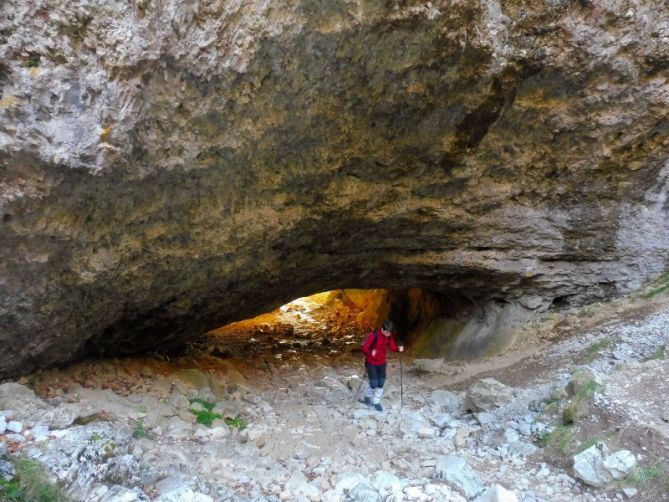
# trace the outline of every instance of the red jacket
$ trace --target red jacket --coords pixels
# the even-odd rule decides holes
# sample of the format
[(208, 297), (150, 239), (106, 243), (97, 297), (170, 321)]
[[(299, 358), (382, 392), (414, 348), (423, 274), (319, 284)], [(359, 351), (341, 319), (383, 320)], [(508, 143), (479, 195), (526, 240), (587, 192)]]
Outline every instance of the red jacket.
[[(366, 355), (365, 362), (376, 366), (385, 364), (387, 360), (386, 355), (388, 349), (394, 352), (398, 352), (399, 349), (394, 339), (392, 334), (388, 337), (382, 334), (381, 329), (370, 333), (362, 346), (362, 352)], [(375, 336), (375, 332), (377, 341), (373, 348), (372, 347)], [(377, 354), (373, 357), (371, 353), (374, 348)]]

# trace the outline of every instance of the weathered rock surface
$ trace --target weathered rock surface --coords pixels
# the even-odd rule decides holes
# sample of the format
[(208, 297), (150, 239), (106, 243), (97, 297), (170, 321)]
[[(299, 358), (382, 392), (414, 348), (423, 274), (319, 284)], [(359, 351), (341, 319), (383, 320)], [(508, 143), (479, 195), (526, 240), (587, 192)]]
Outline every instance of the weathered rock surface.
[[(442, 294), (449, 306), (480, 305), (486, 322), (463, 323), (469, 336), (507, 330), (518, 311), (591, 301), (627, 291), (665, 270), (669, 253), (667, 214), (669, 124), (666, 117), (668, 98), (669, 25), (663, 0), (567, 2), (367, 2), (165, 2), (161, 3), (75, 0), (7, 1), (0, 8), (0, 376), (13, 375), (90, 353), (129, 352), (177, 344), (197, 334), (305, 294), (341, 287), (418, 287)], [(463, 346), (463, 355), (487, 350)]]

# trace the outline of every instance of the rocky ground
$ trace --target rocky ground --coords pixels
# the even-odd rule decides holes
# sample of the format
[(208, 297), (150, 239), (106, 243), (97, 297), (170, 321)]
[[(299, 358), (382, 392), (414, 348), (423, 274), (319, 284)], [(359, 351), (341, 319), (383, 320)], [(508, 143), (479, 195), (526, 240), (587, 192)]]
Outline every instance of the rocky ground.
[(472, 364), (391, 358), (382, 413), (358, 403), (362, 364), (345, 336), (313, 351), (273, 338), (259, 350), (223, 350), (219, 338), (213, 346), (173, 361), (155, 358), (83, 362), (59, 371), (49, 371), (0, 386), (1, 474), (5, 479), (5, 498), (26, 487), (26, 467), (40, 469), (73, 500), (110, 501), (312, 500), (335, 501), (562, 501), (669, 500), (669, 378), (669, 364), (665, 353), (669, 340), (669, 298), (659, 296), (653, 299), (635, 298), (551, 317), (536, 325), (531, 343), (519, 344), (510, 353)]

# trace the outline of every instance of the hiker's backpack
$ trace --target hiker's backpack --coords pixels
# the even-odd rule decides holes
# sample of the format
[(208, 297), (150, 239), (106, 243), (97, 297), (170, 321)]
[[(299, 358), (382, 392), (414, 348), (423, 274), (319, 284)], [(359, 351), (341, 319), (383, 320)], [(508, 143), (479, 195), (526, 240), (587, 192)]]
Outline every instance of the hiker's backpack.
[[(379, 334), (378, 331), (379, 330), (374, 330), (373, 335), (373, 339), (372, 344), (371, 344), (369, 349), (370, 351), (375, 349), (378, 339)], [(364, 346), (364, 341), (363, 344)]]

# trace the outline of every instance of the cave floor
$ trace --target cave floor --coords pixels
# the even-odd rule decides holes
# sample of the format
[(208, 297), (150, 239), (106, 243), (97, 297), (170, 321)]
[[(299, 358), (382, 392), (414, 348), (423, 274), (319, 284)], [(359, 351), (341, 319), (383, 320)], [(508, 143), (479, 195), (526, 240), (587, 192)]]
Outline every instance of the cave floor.
[[(471, 363), (447, 363), (412, 359), (406, 354), (401, 366), (396, 353), (390, 356), (382, 413), (358, 403), (362, 372), (361, 355), (355, 351), (361, 340), (345, 334), (323, 344), (324, 336), (262, 328), (253, 341), (240, 335), (223, 343), (215, 337), (193, 346), (189, 354), (176, 359), (134, 358), (82, 362), (61, 370), (46, 371), (21, 380), (38, 394), (1, 393), (2, 405), (24, 424), (21, 434), (0, 436), (11, 452), (43, 464), (75, 500), (98, 501), (165, 500), (453, 500), (473, 500), (479, 491), (497, 484), (515, 492), (520, 501), (619, 501), (634, 493), (634, 500), (669, 500), (669, 405), (669, 362), (665, 353), (669, 342), (669, 296), (650, 299), (634, 298), (553, 315), (527, 329), (527, 338), (503, 355)], [(572, 464), (574, 455), (600, 440), (612, 452), (626, 448), (634, 454), (638, 465), (625, 478), (595, 489), (576, 478)], [(576, 369), (590, 371), (598, 384), (579, 403), (574, 424), (564, 425), (562, 416), (571, 401), (562, 391)], [(495, 405), (477, 403), (474, 414), (466, 410), (482, 378), (493, 378), (504, 385), (491, 392)], [(222, 416), (209, 427), (198, 423), (191, 408), (210, 407)], [(466, 461), (465, 470), (449, 475), (442, 465), (449, 454)], [(37, 433), (39, 424), (48, 424), (48, 432)]]

